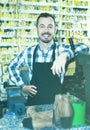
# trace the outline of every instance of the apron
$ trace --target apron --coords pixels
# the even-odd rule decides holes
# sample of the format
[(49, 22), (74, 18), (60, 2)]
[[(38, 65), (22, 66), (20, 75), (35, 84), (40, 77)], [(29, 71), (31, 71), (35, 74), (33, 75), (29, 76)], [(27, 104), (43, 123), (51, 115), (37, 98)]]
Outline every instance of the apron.
[(52, 70), (51, 72), (51, 67), (53, 63), (53, 62), (55, 59), (55, 48), (56, 44), (54, 44), (53, 52), (52, 57), (53, 58), (52, 62), (44, 63), (35, 62), (35, 57), (37, 49), (38, 46), (37, 45), (34, 51), (33, 60), (33, 72), (32, 77), (31, 84), (36, 86), (37, 87), (37, 91), (38, 91), (36, 95), (32, 97), (29, 96), (28, 99), (28, 104), (31, 105), (35, 105), (48, 104), (52, 104), (54, 103), (55, 95), (60, 93), (61, 91), (61, 86), (59, 77), (57, 75), (53, 75)]

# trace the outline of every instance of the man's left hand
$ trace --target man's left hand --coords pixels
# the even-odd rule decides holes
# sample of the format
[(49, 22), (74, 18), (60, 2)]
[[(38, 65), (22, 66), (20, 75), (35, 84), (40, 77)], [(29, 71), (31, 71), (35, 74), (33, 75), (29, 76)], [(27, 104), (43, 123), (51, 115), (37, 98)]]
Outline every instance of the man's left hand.
[(63, 53), (65, 52), (62, 53), (57, 57), (53, 63), (52, 67), (51, 68), (53, 75), (57, 74), (58, 75), (61, 73), (65, 73), (65, 67), (67, 60), (67, 53)]

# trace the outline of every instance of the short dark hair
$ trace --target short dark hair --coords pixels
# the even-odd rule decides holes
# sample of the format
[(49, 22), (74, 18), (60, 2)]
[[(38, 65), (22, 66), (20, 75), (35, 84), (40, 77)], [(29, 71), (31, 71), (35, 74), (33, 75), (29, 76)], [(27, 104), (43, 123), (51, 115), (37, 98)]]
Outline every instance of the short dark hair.
[(51, 17), (53, 19), (55, 24), (56, 24), (54, 16), (48, 13), (41, 13), (38, 17), (36, 22), (36, 26), (38, 26), (38, 22), (41, 17), (46, 17), (44, 18)]

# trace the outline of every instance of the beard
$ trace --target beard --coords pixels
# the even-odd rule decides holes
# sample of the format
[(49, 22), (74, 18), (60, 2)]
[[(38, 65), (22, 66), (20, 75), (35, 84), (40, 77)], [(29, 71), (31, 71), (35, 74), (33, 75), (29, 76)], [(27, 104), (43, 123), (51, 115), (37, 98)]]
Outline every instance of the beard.
[(44, 43), (50, 43), (52, 41), (53, 37), (52, 38), (50, 33), (43, 33), (42, 36), (47, 35), (49, 36), (45, 38), (46, 37), (42, 38), (44, 37), (39, 37), (40, 40)]
[(52, 41), (52, 39), (39, 39), (44, 43), (48, 43)]

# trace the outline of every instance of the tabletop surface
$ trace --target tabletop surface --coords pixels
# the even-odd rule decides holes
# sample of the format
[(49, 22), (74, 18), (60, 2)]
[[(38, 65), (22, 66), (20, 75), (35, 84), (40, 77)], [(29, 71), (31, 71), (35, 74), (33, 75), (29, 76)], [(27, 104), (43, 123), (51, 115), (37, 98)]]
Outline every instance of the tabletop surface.
[[(49, 104), (51, 105), (43, 105), (35, 106), (27, 107), (26, 115), (19, 116), (15, 116), (10, 118), (7, 118), (6, 114), (5, 116), (2, 116), (4, 117), (0, 119), (0, 130), (13, 130), (11, 129), (16, 130), (63, 130), (65, 129), (60, 127), (62, 126), (56, 126), (52, 124), (52, 113), (53, 105)], [(88, 125), (83, 125), (81, 126), (74, 126), (68, 130), (90, 130), (90, 126)], [(28, 122), (31, 123), (31, 125), (31, 127), (29, 123), (29, 125), (29, 128), (25, 128), (28, 126), (26, 125), (24, 125), (23, 121), (25, 121), (25, 119), (30, 119), (31, 116), (32, 120), (28, 120), (30, 121)]]

